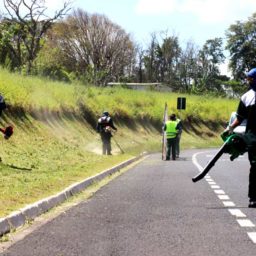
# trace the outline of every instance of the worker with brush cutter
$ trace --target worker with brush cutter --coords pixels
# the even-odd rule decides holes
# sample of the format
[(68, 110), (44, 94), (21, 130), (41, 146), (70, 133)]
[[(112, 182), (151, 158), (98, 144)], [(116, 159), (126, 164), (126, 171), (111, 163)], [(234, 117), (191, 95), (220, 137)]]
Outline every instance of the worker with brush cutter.
[(109, 114), (109, 112), (105, 111), (104, 111), (102, 115), (98, 120), (97, 127), (97, 132), (100, 133), (101, 138), (102, 142), (102, 149), (103, 155), (111, 155), (111, 145), (112, 129), (116, 131), (117, 131), (117, 129), (114, 125), (113, 121)]
[[(13, 128), (12, 126), (8, 126), (4, 128), (0, 128), (0, 131), (4, 134), (4, 138), (7, 139), (8, 139), (12, 136), (13, 132)], [(2, 111), (6, 109), (7, 106), (6, 105), (5, 100), (2, 94), (0, 94), (0, 116), (2, 115)]]
[[(222, 137), (225, 142), (221, 148), (211, 161), (207, 165), (201, 173), (192, 179), (195, 182), (201, 179), (206, 175), (223, 153), (228, 153), (231, 155), (230, 159), (233, 160), (240, 155), (248, 151), (248, 156), (250, 164), (249, 181), (248, 191), (249, 203), (248, 208), (256, 208), (256, 68), (252, 68), (246, 75), (247, 80), (249, 84), (250, 88), (246, 93), (242, 95), (236, 113), (236, 117), (233, 122), (226, 128), (222, 135)], [(243, 135), (233, 133), (234, 129), (246, 119), (247, 119), (247, 122), (245, 134)]]

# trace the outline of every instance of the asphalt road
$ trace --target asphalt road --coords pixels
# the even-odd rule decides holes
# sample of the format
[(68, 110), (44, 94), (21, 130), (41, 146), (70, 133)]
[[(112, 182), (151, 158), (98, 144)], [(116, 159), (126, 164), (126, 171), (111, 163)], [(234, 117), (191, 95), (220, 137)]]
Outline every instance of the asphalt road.
[(11, 256), (120, 256), (227, 256), (256, 256), (256, 209), (249, 209), (247, 194), (249, 164), (246, 155), (232, 162), (228, 160), (228, 155), (224, 155), (214, 167), (206, 178), (196, 183), (190, 180), (199, 172), (198, 167), (203, 166), (207, 163), (216, 151), (212, 150), (201, 151), (195, 150), (183, 151), (180, 159), (176, 161), (162, 161), (160, 154), (151, 155), (132, 168), (97, 191), (92, 198), (74, 207), (38, 228), (8, 248), (0, 255)]

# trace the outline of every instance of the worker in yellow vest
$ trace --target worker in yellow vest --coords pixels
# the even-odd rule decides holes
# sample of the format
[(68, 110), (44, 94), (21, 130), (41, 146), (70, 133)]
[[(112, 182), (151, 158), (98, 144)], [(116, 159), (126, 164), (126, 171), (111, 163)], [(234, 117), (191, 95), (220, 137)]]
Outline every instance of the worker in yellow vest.
[(172, 160), (176, 160), (176, 138), (179, 130), (178, 123), (179, 123), (176, 118), (176, 116), (177, 115), (173, 114), (171, 115), (170, 116), (170, 120), (166, 121), (165, 125), (164, 126), (164, 131), (166, 132), (167, 144), (167, 149), (166, 160), (170, 160), (170, 156), (172, 153)]

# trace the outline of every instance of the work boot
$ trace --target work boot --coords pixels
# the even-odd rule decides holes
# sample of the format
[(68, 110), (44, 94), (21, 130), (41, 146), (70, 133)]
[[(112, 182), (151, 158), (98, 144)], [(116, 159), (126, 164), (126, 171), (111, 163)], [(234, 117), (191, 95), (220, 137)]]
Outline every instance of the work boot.
[(256, 208), (256, 200), (254, 201), (250, 200), (248, 207), (251, 208)]

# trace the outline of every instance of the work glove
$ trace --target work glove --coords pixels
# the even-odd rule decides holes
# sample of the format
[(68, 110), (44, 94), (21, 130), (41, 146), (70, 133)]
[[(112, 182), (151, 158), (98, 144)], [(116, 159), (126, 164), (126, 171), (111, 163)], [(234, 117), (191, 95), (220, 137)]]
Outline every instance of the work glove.
[(229, 135), (233, 134), (234, 132), (234, 128), (229, 125), (221, 134), (221, 138), (225, 141)]
[(228, 134), (229, 135), (233, 133), (234, 129), (232, 126), (228, 125), (226, 129), (224, 130), (223, 134)]

